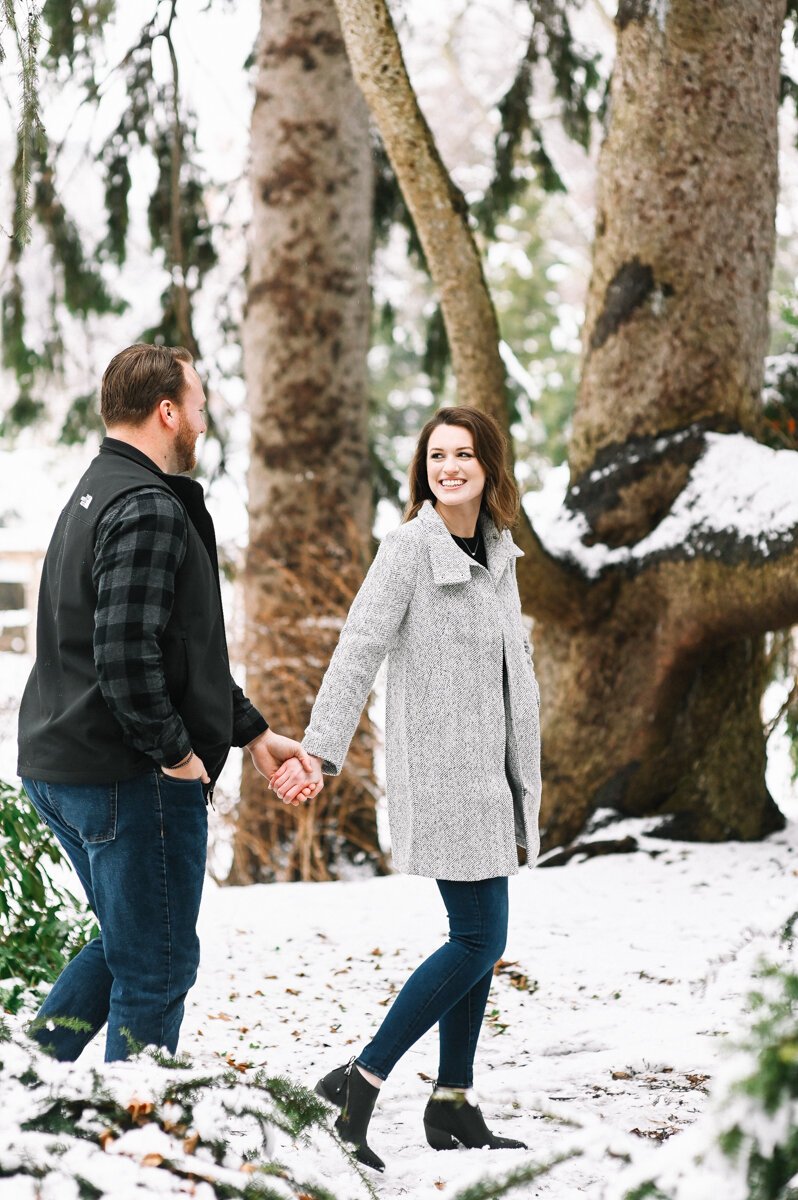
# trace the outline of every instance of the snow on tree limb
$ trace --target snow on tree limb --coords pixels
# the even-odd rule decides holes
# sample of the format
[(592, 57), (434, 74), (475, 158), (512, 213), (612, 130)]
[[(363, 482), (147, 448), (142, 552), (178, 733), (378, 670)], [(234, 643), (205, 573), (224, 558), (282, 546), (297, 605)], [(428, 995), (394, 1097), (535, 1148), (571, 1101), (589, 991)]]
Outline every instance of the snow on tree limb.
[[(628, 456), (590, 472), (569, 491), (562, 506), (552, 517), (536, 515), (536, 526), (545, 551), (576, 568), (591, 581), (618, 567), (635, 574), (656, 562), (709, 558), (729, 566), (743, 562), (754, 564), (794, 553), (798, 534), (798, 451), (774, 450), (743, 434), (702, 433), (694, 428), (668, 438), (656, 439), (655, 447), (673, 446), (677, 440), (697, 439), (702, 451), (693, 461), (687, 481), (664, 516), (647, 535), (632, 544), (612, 546), (597, 540), (585, 512), (586, 491), (592, 486), (610, 490), (613, 474), (631, 462)], [(527, 507), (531, 513), (535, 500), (529, 497)]]

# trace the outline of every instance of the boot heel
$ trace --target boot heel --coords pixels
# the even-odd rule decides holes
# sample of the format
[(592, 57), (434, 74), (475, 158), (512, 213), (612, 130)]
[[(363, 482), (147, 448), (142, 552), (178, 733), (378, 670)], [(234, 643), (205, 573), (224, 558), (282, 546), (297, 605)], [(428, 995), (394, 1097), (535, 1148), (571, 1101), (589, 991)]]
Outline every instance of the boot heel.
[(425, 1122), (424, 1124), (425, 1132), (428, 1144), (435, 1150), (455, 1150), (458, 1146), (458, 1141), (450, 1134), (434, 1127)]

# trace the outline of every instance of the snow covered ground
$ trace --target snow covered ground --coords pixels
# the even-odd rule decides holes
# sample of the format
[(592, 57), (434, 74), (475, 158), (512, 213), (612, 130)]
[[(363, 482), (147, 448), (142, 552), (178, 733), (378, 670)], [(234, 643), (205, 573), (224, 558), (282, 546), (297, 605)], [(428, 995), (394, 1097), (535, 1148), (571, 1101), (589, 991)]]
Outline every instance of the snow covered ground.
[[(797, 903), (798, 823), (794, 821), (763, 844), (691, 845), (641, 837), (643, 852), (523, 873), (511, 882), (511, 929), (504, 966), (495, 978), (477, 1059), (476, 1087), (487, 1118), (501, 1132), (526, 1140), (536, 1160), (552, 1159), (572, 1144), (572, 1129), (556, 1119), (556, 1111), (648, 1139), (664, 1140), (695, 1120), (704, 1107), (705, 1091), (724, 1051), (725, 1036), (738, 1025), (753, 965)], [(207, 886), (202, 919), (204, 963), (186, 1015), (182, 1047), (198, 1057), (221, 1056), (290, 1073), (308, 1084), (361, 1048), (411, 969), (445, 937), (445, 921), (434, 882), (397, 876), (361, 882), (231, 889)], [(437, 1064), (435, 1035), (431, 1032), (407, 1054), (386, 1085), (372, 1124), (372, 1145), (389, 1163), (377, 1185), (380, 1198), (450, 1196), (473, 1179), (530, 1161), (526, 1152), (433, 1152), (425, 1144), (421, 1116)], [(577, 1193), (599, 1198), (613, 1169), (611, 1160), (577, 1161), (556, 1168), (525, 1194), (564, 1200)], [(626, 822), (612, 832), (640, 831), (641, 822)]]
[[(527, 1141), (530, 1152), (434, 1152), (425, 1144), (421, 1116), (436, 1069), (436, 1037), (430, 1032), (402, 1061), (386, 1085), (372, 1125), (372, 1146), (388, 1161), (387, 1173), (374, 1180), (380, 1198), (451, 1196), (480, 1177), (560, 1155), (580, 1138), (566, 1121), (584, 1121), (591, 1131), (652, 1144), (676, 1135), (700, 1115), (730, 1034), (739, 1023), (754, 964), (796, 905), (798, 869), (798, 804), (786, 797), (793, 818), (785, 831), (760, 844), (694, 845), (645, 837), (645, 821), (612, 826), (612, 834), (636, 833), (641, 852), (522, 873), (511, 882), (511, 931), (504, 962), (495, 979), (477, 1059), (477, 1091), (488, 1121), (499, 1131)], [(251, 1071), (263, 1066), (313, 1086), (320, 1075), (359, 1051), (413, 967), (445, 937), (445, 916), (433, 881), (395, 876), (356, 882), (224, 888), (208, 880), (201, 919), (203, 959), (198, 983), (189, 998), (181, 1045), (200, 1066), (231, 1060)], [(620, 1165), (602, 1152), (566, 1162), (518, 1194), (569, 1200), (576, 1194), (600, 1200)], [(328, 1148), (330, 1187), (341, 1179), (340, 1166)], [(99, 1066), (102, 1046), (96, 1045), (83, 1058)]]

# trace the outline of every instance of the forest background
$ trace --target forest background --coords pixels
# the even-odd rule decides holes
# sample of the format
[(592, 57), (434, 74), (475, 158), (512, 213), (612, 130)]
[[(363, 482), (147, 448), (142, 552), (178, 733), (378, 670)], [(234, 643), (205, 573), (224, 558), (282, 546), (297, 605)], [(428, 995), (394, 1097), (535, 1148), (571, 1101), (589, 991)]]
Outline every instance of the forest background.
[[(584, 830), (617, 829), (604, 850), (630, 850), (624, 819), (655, 816), (647, 832), (676, 841), (757, 841), (784, 828), (798, 725), (795, 680), (796, 368), (795, 15), (790, 5), (514, 2), (395, 5), (393, 12), (426, 129), (405, 86), (389, 26), (369, 25), (368, 7), (353, 3), (160, 3), (147, 13), (107, 1), (29, 6), (6, 3), (3, 36), (7, 104), (2, 331), (4, 481), (0, 534), (45, 541), (65, 488), (97, 444), (96, 383), (111, 353), (131, 340), (158, 338), (190, 347), (208, 385), (212, 426), (199, 466), (220, 531), (237, 657), (251, 695), (279, 729), (300, 731), (346, 610), (381, 533), (398, 520), (412, 436), (435, 405), (460, 397), (498, 413), (512, 441), (515, 470), (524, 497), (522, 599), (533, 628), (543, 702), (545, 851), (570, 853)], [(307, 813), (287, 814), (254, 775), (233, 761), (221, 786), (227, 825), (218, 829), (214, 871), (233, 883), (366, 877), (389, 869), (385, 831), (380, 829), (379, 705), (363, 720), (345, 773)], [(2, 773), (13, 773), (10, 726), (27, 659), (3, 654), (8, 679)]]

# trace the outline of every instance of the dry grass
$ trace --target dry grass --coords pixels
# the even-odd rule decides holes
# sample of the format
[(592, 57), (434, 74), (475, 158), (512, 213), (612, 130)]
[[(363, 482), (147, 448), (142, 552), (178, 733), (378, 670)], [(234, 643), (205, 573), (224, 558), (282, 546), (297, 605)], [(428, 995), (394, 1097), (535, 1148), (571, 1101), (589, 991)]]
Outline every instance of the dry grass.
[[(248, 665), (248, 693), (277, 731), (300, 737), (350, 605), (370, 560), (371, 548), (351, 525), (326, 545), (321, 535), (301, 546), (292, 543), (290, 565), (267, 553), (251, 547), (244, 577), (246, 601), (245, 659)], [(341, 776), (327, 780), (320, 796), (299, 809), (286, 806), (273, 794), (245, 755), (240, 801), (235, 810), (234, 862), (229, 882), (241, 883), (268, 880), (335, 880), (355, 863), (381, 872), (387, 867), (377, 839), (376, 814), (377, 789), (373, 771), (374, 738), (368, 718), (363, 714)]]

